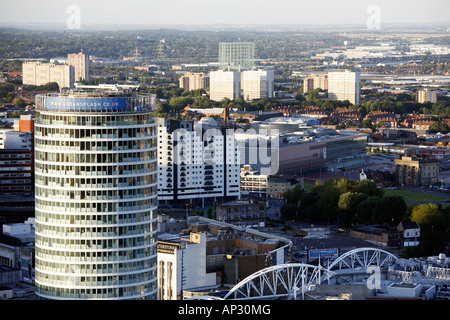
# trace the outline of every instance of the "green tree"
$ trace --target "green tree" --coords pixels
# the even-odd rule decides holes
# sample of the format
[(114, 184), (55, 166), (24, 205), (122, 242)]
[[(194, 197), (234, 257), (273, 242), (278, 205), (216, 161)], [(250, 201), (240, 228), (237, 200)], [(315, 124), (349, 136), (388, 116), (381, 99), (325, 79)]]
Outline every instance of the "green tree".
[(362, 123), (362, 126), (365, 128), (373, 128), (373, 125), (371, 119), (364, 119)]
[(366, 224), (372, 224), (373, 222), (373, 218), (375, 215), (380, 202), (380, 198), (379, 197), (371, 196), (373, 197), (369, 197), (365, 200), (358, 204), (355, 213), (358, 217), (358, 221), (361, 223)]
[(19, 98), (15, 99), (14, 103), (15, 107), (23, 109), (21, 108), (23, 108), (27, 105), (26, 101), (22, 98)]
[(381, 223), (379, 224), (385, 223), (393, 227), (397, 225), (405, 217), (406, 209), (407, 211), (407, 206), (403, 198), (399, 196), (383, 196), (380, 200), (376, 209), (376, 215), (371, 218), (374, 223)]
[(369, 196), (375, 196), (382, 197), (384, 192), (383, 193), (383, 189), (379, 188), (378, 187), (373, 181), (367, 180), (362, 180), (364, 181), (359, 181), (355, 183), (354, 188), (353, 187), (354, 192), (367, 194)]
[(431, 132), (437, 132), (446, 133), (450, 130), (447, 124), (439, 121), (436, 121), (430, 125), (429, 130)]
[(287, 190), (284, 194), (284, 198), (286, 202), (286, 203), (291, 204), (297, 206), (299, 201), (301, 200), (304, 194), (304, 191), (301, 185), (302, 184), (295, 184), (291, 189)]
[(368, 197), (366, 194), (353, 192), (347, 192), (340, 195), (338, 203), (338, 208), (343, 211), (348, 211), (354, 213), (361, 202), (365, 201)]
[(437, 204), (433, 204), (421, 204), (413, 208), (411, 216), (411, 221), (416, 222), (423, 228), (429, 227), (434, 225), (438, 225), (443, 222), (443, 218), (441, 214), (439, 206)]
[(449, 213), (448, 209), (442, 210), (438, 204), (421, 204), (413, 208), (410, 219), (419, 224), (421, 231), (421, 237), (419, 251), (422, 255), (430, 255), (440, 253), (443, 249), (446, 243), (448, 243)]
[(305, 100), (306, 105), (311, 105), (320, 106), (322, 102), (319, 93), (320, 89), (315, 89), (309, 91), (306, 96), (306, 102)]

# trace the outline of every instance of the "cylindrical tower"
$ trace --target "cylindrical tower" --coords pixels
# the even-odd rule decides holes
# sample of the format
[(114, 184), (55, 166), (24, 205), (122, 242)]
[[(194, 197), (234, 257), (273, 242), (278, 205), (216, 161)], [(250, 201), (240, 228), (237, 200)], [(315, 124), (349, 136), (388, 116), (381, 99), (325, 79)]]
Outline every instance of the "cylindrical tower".
[(36, 200), (35, 261), (36, 293), (39, 299), (157, 299), (156, 252), (157, 183), (156, 178), (156, 142), (155, 125), (151, 115), (155, 105), (154, 95), (135, 95), (129, 92), (83, 92), (67, 91), (59, 94), (38, 95), (36, 99), (36, 107), (40, 114), (35, 123), (35, 196)]

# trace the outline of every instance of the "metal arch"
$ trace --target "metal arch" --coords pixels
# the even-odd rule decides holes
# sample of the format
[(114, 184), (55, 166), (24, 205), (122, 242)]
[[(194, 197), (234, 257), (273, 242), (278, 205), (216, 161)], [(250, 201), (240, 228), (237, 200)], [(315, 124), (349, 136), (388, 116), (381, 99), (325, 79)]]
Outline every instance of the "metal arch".
[(195, 296), (197, 297), (186, 298), (183, 300), (223, 300), (223, 298), (215, 296)]
[(354, 269), (359, 267), (364, 268), (374, 265), (380, 267), (384, 266), (388, 262), (395, 261), (399, 258), (391, 253), (381, 249), (368, 247), (366, 248), (360, 248), (349, 251), (344, 254), (338, 258), (327, 267), (329, 271), (336, 267), (340, 270), (343, 269)]
[(330, 279), (335, 273), (319, 266), (297, 263), (292, 264), (284, 264), (272, 266), (258, 271), (245, 278), (233, 287), (223, 298), (224, 300), (228, 299), (233, 300), (266, 299), (280, 298), (293, 299), (298, 299), (301, 293), (301, 299), (304, 299), (304, 294), (309, 291), (312, 285), (320, 284), (324, 274), (327, 274)]

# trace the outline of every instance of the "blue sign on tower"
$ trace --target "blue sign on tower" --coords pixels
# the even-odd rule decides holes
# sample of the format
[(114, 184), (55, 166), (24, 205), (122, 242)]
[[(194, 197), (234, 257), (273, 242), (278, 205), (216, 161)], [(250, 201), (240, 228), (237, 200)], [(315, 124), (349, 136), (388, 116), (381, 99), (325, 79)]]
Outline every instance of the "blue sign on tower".
[(50, 97), (46, 97), (46, 109), (51, 110), (83, 111), (103, 112), (120, 111), (126, 111), (127, 107), (127, 98), (73, 98)]

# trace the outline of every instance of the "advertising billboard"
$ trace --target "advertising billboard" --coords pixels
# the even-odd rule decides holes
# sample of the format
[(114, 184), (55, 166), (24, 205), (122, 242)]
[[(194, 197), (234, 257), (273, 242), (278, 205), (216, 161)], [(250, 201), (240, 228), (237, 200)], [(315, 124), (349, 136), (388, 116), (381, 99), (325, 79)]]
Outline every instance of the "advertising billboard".
[(125, 97), (103, 98), (74, 98), (52, 97), (46, 97), (46, 110), (56, 110), (79, 111), (107, 112), (114, 111), (126, 111), (127, 107), (127, 100)]
[(318, 259), (333, 260), (339, 257), (339, 249), (337, 248), (332, 248), (328, 249), (309, 249), (308, 252), (308, 261), (314, 260)]

